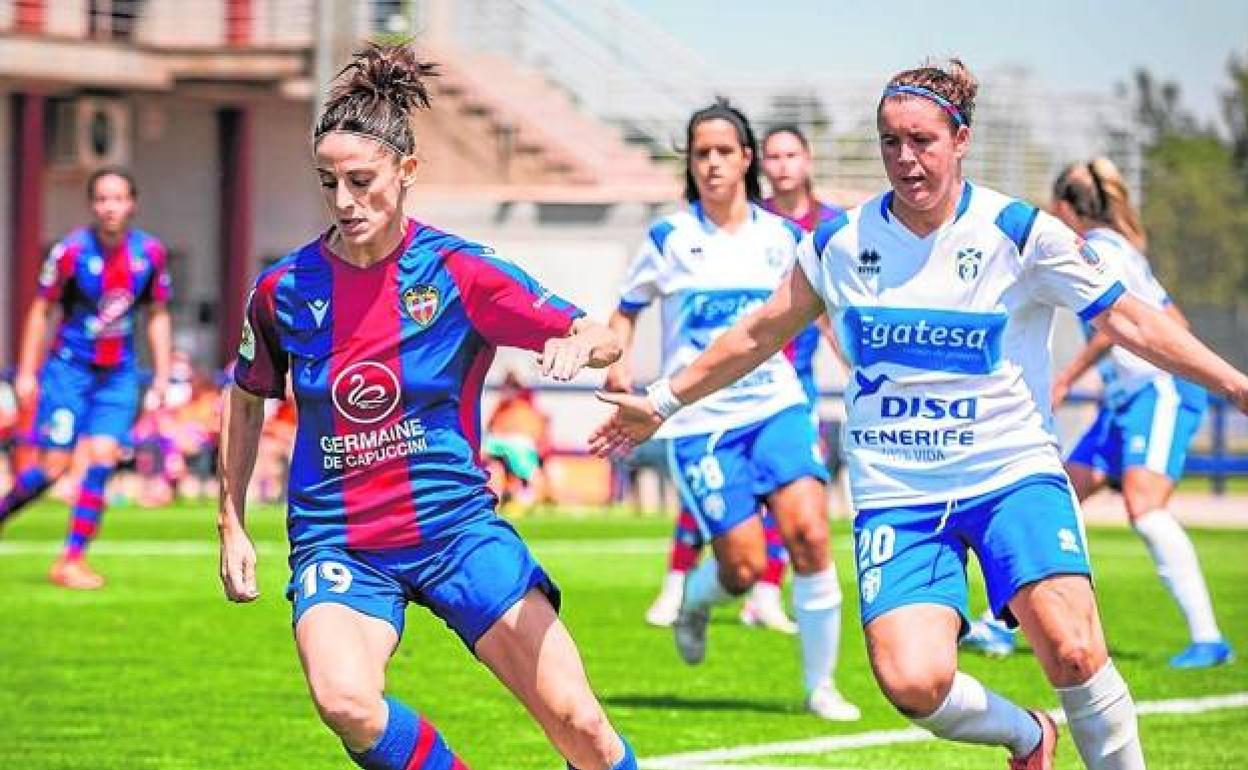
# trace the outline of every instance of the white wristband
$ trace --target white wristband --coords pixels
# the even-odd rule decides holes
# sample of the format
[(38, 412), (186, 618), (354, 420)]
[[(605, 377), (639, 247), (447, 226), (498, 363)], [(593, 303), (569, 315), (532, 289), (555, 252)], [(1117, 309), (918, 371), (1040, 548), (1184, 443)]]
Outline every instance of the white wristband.
[(678, 411), (684, 406), (673, 393), (669, 379), (663, 378), (652, 383), (646, 390), (647, 398), (654, 410), (662, 419), (666, 420)]

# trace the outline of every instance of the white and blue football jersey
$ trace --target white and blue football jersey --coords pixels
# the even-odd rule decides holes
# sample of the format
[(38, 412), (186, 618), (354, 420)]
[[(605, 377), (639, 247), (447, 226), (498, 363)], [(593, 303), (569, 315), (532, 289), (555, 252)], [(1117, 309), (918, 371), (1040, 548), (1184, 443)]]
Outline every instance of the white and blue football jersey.
[[(689, 365), (712, 341), (750, 311), (765, 303), (793, 267), (795, 248), (803, 233), (797, 226), (752, 204), (750, 219), (734, 233), (723, 231), (707, 218), (696, 203), (688, 210), (665, 216), (652, 225), (645, 243), (629, 268), (621, 292), (620, 310), (632, 314), (660, 299), (663, 331), (662, 372), (667, 377)], [(658, 437), (667, 438), (725, 431), (765, 419), (788, 407), (805, 402), (805, 396), (791, 363), (779, 352), (755, 370), (728, 387), (678, 412), (658, 431)]]
[(916, 236), (890, 213), (891, 192), (877, 197), (820, 227), (798, 247), (798, 263), (826, 304), (854, 373), (846, 389), (847, 423), (844, 434), (856, 507), (860, 509), (948, 501), (994, 491), (1032, 474), (1063, 473), (1050, 406), (1050, 337), (1055, 305), (1068, 306), (1087, 321), (1109, 306), (1126, 290), (1115, 269), (1061, 222), (1028, 204), (966, 182), (954, 219), (923, 238)]
[[(1171, 301), (1168, 294), (1154, 276), (1146, 257), (1123, 236), (1110, 228), (1095, 228), (1084, 235), (1100, 256), (1119, 270), (1126, 288), (1140, 300), (1160, 310), (1165, 308)], [(1111, 405), (1122, 403), (1148, 385), (1159, 380), (1173, 380), (1172, 375), (1116, 344), (1099, 363), (1097, 367), (1105, 387), (1104, 400)]]

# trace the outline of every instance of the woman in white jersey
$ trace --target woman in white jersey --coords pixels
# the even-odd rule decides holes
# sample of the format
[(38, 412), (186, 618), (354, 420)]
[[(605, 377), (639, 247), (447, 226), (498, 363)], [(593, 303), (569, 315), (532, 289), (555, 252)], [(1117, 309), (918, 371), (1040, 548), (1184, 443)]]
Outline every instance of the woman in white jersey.
[(1212, 353), (1173, 319), (1128, 294), (1114, 269), (1058, 220), (1034, 208), (963, 180), (960, 163), (969, 150), (976, 83), (959, 61), (944, 68), (930, 66), (899, 73), (888, 82), (877, 109), (880, 149), (892, 189), (820, 228), (798, 248), (799, 267), (764, 306), (750, 313), (682, 371), (653, 385), (645, 397), (601, 393), (618, 411), (591, 437), (591, 449), (605, 454), (644, 439), (680, 410), (745, 375), (825, 310), (831, 314), (854, 372), (848, 399), (847, 450), (857, 513), (855, 524), (862, 617), (872, 666), (882, 691), (901, 712), (942, 738), (1009, 748), (1011, 770), (1047, 770), (1053, 766), (1057, 727), (1043, 712), (1023, 710), (957, 670), (957, 638), (967, 624), (965, 562), (969, 546), (981, 562), (994, 612), (1021, 623), (1062, 703), (1079, 753), (1090, 770), (1138, 770), (1144, 767), (1131, 694), (1109, 659), (1091, 586), (1082, 528), (1052, 428), (1048, 339), (1055, 304), (1069, 306), (1123, 347), (1222, 393), (1248, 412), (1248, 378)]
[[(1208, 397), (1201, 387), (1175, 377), (1113, 343), (1106, 333), (1096, 331), (1074, 361), (1055, 377), (1053, 392), (1054, 407), (1063, 402), (1073, 383), (1098, 361), (1105, 388), (1098, 417), (1067, 458), (1066, 469), (1081, 501), (1109, 484), (1120, 489), (1133, 528), (1145, 543), (1166, 586), (1180, 607), (1190, 634), (1189, 646), (1169, 660), (1177, 668), (1203, 668), (1228, 662), (1233, 654), (1218, 628), (1206, 584), (1191, 540), (1166, 507), (1184, 468), (1187, 448), (1201, 421)], [(1068, 167), (1055, 182), (1052, 210), (1062, 221), (1084, 237), (1102, 257), (1120, 267), (1127, 288), (1137, 297), (1187, 325), (1186, 321), (1152, 273), (1144, 253), (1146, 238), (1136, 213), (1130, 205), (1127, 188), (1116, 167), (1105, 158)]]
[[(778, 521), (794, 566), (793, 597), (802, 653), (807, 708), (820, 717), (837, 720), (858, 719), (858, 709), (840, 697), (832, 678), (839, 646), (841, 593), (829, 553), (825, 486), (829, 477), (822, 462), (806, 399), (793, 367), (783, 356), (774, 351), (756, 362), (756, 371), (733, 382), (722, 392), (673, 419), (659, 435), (668, 439), (669, 468), (681, 491), (682, 501), (712, 542), (715, 558), (705, 560), (686, 577), (680, 610), (672, 627), (680, 656), (692, 666), (703, 660), (711, 608), (751, 589), (765, 568), (766, 545), (758, 505), (764, 501)], [(792, 268), (800, 228), (760, 208), (757, 143), (745, 115), (722, 100), (692, 114), (686, 134), (688, 157), (685, 195), (691, 207), (656, 221), (625, 278), (620, 304), (609, 323), (629, 351), (639, 311), (659, 299), (663, 318), (663, 371), (669, 375), (683, 368), (744, 314), (763, 304)], [(610, 369), (608, 382), (624, 390), (632, 379), (625, 362)]]

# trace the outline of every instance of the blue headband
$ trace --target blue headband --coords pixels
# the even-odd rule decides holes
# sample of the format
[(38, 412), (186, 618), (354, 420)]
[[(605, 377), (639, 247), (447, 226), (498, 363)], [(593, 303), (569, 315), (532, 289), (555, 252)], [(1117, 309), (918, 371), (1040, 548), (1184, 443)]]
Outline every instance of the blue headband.
[(967, 121), (959, 108), (943, 96), (929, 89), (919, 86), (899, 84), (887, 86), (883, 93), (882, 99), (897, 95), (906, 94), (923, 97), (935, 103), (943, 109), (954, 121), (959, 126), (967, 125)]

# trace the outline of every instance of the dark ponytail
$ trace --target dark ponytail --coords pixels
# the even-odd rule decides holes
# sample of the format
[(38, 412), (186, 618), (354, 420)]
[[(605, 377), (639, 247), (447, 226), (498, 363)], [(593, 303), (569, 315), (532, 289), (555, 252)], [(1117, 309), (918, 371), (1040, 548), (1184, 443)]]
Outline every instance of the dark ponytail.
[(414, 110), (430, 107), (430, 96), (426, 79), (438, 75), (437, 64), (419, 60), (411, 46), (405, 43), (388, 45), (369, 43), (365, 49), (356, 53), (351, 62), (338, 73), (313, 135), (314, 147), (327, 132), (344, 131), (372, 137), (387, 146), (400, 156), (412, 154), (417, 147), (409, 116)]

